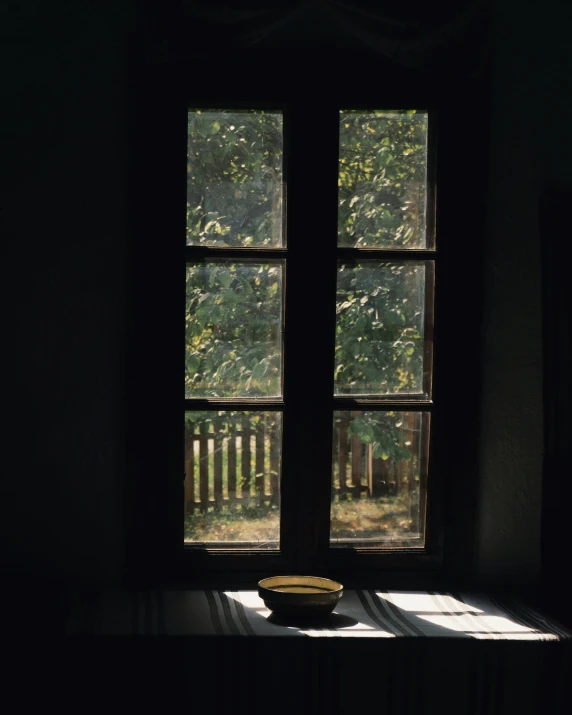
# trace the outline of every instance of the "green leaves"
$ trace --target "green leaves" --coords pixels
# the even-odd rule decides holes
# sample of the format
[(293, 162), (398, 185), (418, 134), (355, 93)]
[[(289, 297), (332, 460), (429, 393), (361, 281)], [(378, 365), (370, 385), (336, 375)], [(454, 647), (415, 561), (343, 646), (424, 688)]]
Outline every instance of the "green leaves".
[[(187, 238), (190, 245), (239, 246), (265, 246), (281, 244), (282, 170), (282, 121), (280, 116), (253, 112), (205, 112), (189, 112)], [(282, 292), (280, 270), (268, 265), (262, 270), (222, 262), (187, 275), (186, 390), (188, 396), (276, 395), (280, 392)], [(423, 242), (427, 116), (409, 111), (402, 113), (367, 112), (343, 114), (340, 125), (339, 218), (340, 245), (366, 247), (423, 247)], [(423, 372), (423, 270), (380, 261), (372, 271), (366, 264), (340, 268), (336, 309), (335, 381), (338, 394), (381, 394), (414, 392), (420, 388)], [(359, 440), (371, 445), (376, 458), (387, 460), (397, 454), (400, 430), (394, 422), (356, 424)], [(312, 299), (312, 282), (307, 287), (309, 305)]]
[(188, 129), (187, 218), (187, 245), (261, 246), (282, 244), (282, 176), (283, 143), (282, 138), (282, 115), (273, 113), (253, 112), (189, 111)]
[(427, 115), (410, 110), (403, 112), (343, 112), (340, 118), (340, 148), (338, 232), (340, 246), (360, 247), (408, 246), (421, 248), (425, 246), (424, 226), (427, 146)]
[(189, 266), (187, 271), (186, 396), (224, 397), (280, 395), (281, 359), (281, 309), (282, 293), (280, 289), (282, 278), (281, 266), (257, 264), (209, 263)]
[[(405, 412), (378, 412), (366, 411), (349, 419), (348, 440), (357, 437), (362, 444), (371, 445), (373, 459), (390, 460), (409, 460), (413, 459), (411, 431), (403, 427)], [(345, 414), (345, 420), (349, 417), (349, 413), (337, 413), (338, 417)]]
[(385, 394), (421, 391), (423, 371), (423, 334), (424, 270), (422, 266), (379, 262), (365, 262), (361, 264), (340, 266), (338, 276), (336, 310), (335, 385), (336, 394)]
[(232, 280), (229, 271), (223, 271), (219, 274), (218, 279), (223, 288), (227, 289), (230, 287), (231, 281)]
[(256, 363), (253, 369), (252, 374), (252, 380), (259, 380), (266, 374), (267, 368), (267, 364), (264, 359)]

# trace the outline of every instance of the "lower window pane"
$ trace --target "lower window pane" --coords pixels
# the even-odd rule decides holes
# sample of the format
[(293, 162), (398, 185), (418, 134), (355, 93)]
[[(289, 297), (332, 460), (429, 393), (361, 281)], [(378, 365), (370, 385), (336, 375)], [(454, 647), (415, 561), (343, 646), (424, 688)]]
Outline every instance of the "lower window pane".
[(254, 548), (279, 549), (279, 517), (282, 416), (280, 412), (258, 411), (222, 411), (218, 412), (188, 411), (185, 416), (185, 543), (190, 545), (227, 548), (248, 546)]
[(350, 547), (358, 545), (377, 547), (423, 547), (425, 536), (425, 500), (430, 413), (425, 412), (385, 411), (352, 412), (336, 411), (334, 416), (333, 465), (330, 544), (336, 547)]

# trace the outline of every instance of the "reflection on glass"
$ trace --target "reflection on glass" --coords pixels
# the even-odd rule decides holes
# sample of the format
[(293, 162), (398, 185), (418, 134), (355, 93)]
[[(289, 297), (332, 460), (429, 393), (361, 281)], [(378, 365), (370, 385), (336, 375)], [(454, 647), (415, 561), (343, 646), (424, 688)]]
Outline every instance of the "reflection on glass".
[(362, 541), (365, 545), (390, 547), (403, 544), (413, 547), (422, 547), (424, 543), (425, 480), (427, 470), (426, 456), (429, 438), (429, 413), (417, 412), (373, 411), (359, 412), (335, 411), (334, 416), (333, 462), (330, 542), (335, 546), (350, 547)]
[(338, 269), (336, 306), (335, 395), (423, 394), (425, 299), (426, 263), (402, 263), (365, 261), (355, 265), (341, 264)]
[(251, 246), (282, 246), (282, 172), (283, 148), (282, 115), (276, 112), (252, 111), (230, 111), (194, 110), (188, 112), (187, 189), (187, 245), (224, 246), (244, 247)]
[(345, 111), (340, 112), (340, 127), (338, 237), (339, 246), (361, 248), (432, 248), (426, 242), (427, 180), (427, 140), (428, 114), (411, 110), (402, 112), (374, 111), (363, 112)]
[(272, 397), (281, 395), (282, 345), (282, 284), (283, 268), (280, 262), (270, 264), (208, 262), (188, 266), (186, 282), (186, 358), (185, 397)]
[(281, 457), (282, 417), (280, 412), (258, 411), (221, 411), (217, 412), (187, 411), (185, 418), (185, 543), (227, 547), (248, 544), (255, 548), (278, 549), (279, 541), (280, 467)]

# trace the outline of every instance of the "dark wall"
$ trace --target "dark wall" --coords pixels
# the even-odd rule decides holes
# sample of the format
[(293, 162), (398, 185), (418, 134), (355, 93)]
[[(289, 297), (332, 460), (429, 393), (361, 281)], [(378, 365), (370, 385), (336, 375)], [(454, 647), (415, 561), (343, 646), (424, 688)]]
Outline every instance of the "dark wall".
[(121, 575), (123, 555), (122, 488), (125, 465), (125, 392), (127, 185), (127, 7), (81, 1), (48, 3), (25, 1), (13, 4), (2, 26), (2, 244), (8, 255), (2, 263), (8, 337), (2, 349), (9, 362), (3, 373), (9, 396), (4, 431), (4, 465), (0, 506), (3, 559), (17, 579), (38, 575), (88, 582), (114, 581)]
[[(3, 26), (2, 203), (2, 243), (9, 256), (3, 263), (8, 339), (3, 347), (9, 366), (4, 373), (9, 395), (4, 450), (7, 456), (0, 503), (4, 561), (18, 575), (43, 573), (94, 584), (119, 582), (124, 572), (125, 395), (126, 371), (128, 213), (127, 208), (127, 129), (129, 97), (127, 62), (135, 22), (129, 3), (60, 2), (51, 4), (20, 0)], [(480, 452), (476, 574), (488, 580), (531, 584), (539, 572), (542, 467), (540, 261), (537, 203), (539, 188), (549, 181), (569, 182), (572, 146), (569, 130), (572, 108), (567, 85), (571, 56), (561, 4), (544, 2), (542, 17), (513, 0), (496, 3), (492, 48), (493, 125), (490, 154), (491, 166), (485, 246), (485, 287)]]
[(478, 570), (483, 579), (534, 582), (540, 571), (541, 500), (543, 444), (542, 381), (541, 255), (538, 210), (540, 193), (549, 185), (572, 186), (572, 137), (568, 129), (572, 118), (572, 99), (569, 76), (572, 63), (572, 50), (566, 28), (570, 26), (571, 15), (568, 3), (553, 1), (536, 6), (506, 0), (495, 4), (492, 50), (492, 115), (490, 180), (485, 251), (485, 299), (484, 303), (482, 429), (480, 437), (480, 486), (478, 532)]

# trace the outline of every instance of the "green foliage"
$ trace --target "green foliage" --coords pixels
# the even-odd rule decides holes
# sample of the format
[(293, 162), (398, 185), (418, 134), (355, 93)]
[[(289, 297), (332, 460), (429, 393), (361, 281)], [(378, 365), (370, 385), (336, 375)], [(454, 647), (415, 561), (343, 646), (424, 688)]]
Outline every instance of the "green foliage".
[(281, 354), (282, 270), (280, 266), (271, 264), (209, 264), (190, 265), (187, 270), (186, 335), (186, 370), (185, 387), (187, 397), (202, 397), (275, 396), (280, 394)]
[[(281, 360), (282, 270), (279, 264), (209, 263), (189, 266), (187, 272), (185, 387), (187, 397), (260, 397), (281, 395)], [(188, 120), (187, 244), (192, 245), (231, 246), (282, 246), (282, 117), (278, 113), (191, 111)], [(359, 247), (425, 248), (425, 212), (427, 133), (427, 114), (409, 112), (343, 112), (340, 125), (339, 215), (338, 228), (340, 246)], [(424, 267), (419, 264), (365, 261), (352, 265), (341, 265), (338, 273), (335, 379), (336, 394), (409, 394), (422, 392), (423, 354)], [(353, 420), (351, 429), (362, 441), (373, 445), (374, 457), (400, 459), (411, 456), (393, 413), (369, 413)], [(239, 413), (219, 414), (214, 429), (231, 430)], [(187, 413), (195, 424), (212, 419), (213, 413)], [(308, 302), (312, 295), (312, 285), (308, 285)]]
[(227, 112), (189, 111), (188, 124), (187, 200), (187, 244), (194, 245), (257, 246), (281, 245), (282, 175), (282, 115), (259, 112)]
[(340, 119), (340, 160), (338, 184), (339, 188), (339, 240), (341, 246), (362, 247), (425, 248), (425, 211), (427, 128), (427, 115), (411, 111), (398, 113), (378, 112), (343, 112)]
[(343, 265), (339, 268), (337, 290), (337, 313), (335, 359), (335, 394), (381, 394), (418, 393), (422, 391), (423, 363), (423, 330), (424, 268), (418, 264), (383, 263), (375, 261), (361, 263), (355, 266)]
[(214, 427), (209, 431), (227, 436), (233, 431), (241, 428), (245, 420), (247, 420), (251, 430), (254, 431), (256, 427), (264, 422), (267, 427), (278, 427), (280, 419), (280, 413), (265, 411), (258, 411), (226, 410), (224, 411), (211, 411), (207, 413), (200, 411), (189, 411), (185, 412), (185, 424), (189, 427), (194, 427), (196, 432), (196, 427), (207, 422)]
[(408, 447), (411, 443), (411, 437), (405, 436), (402, 430), (403, 412), (363, 412), (359, 417), (352, 418), (348, 431), (350, 435), (357, 435), (363, 443), (372, 444), (372, 455), (374, 459), (393, 460), (411, 459), (411, 452)]

